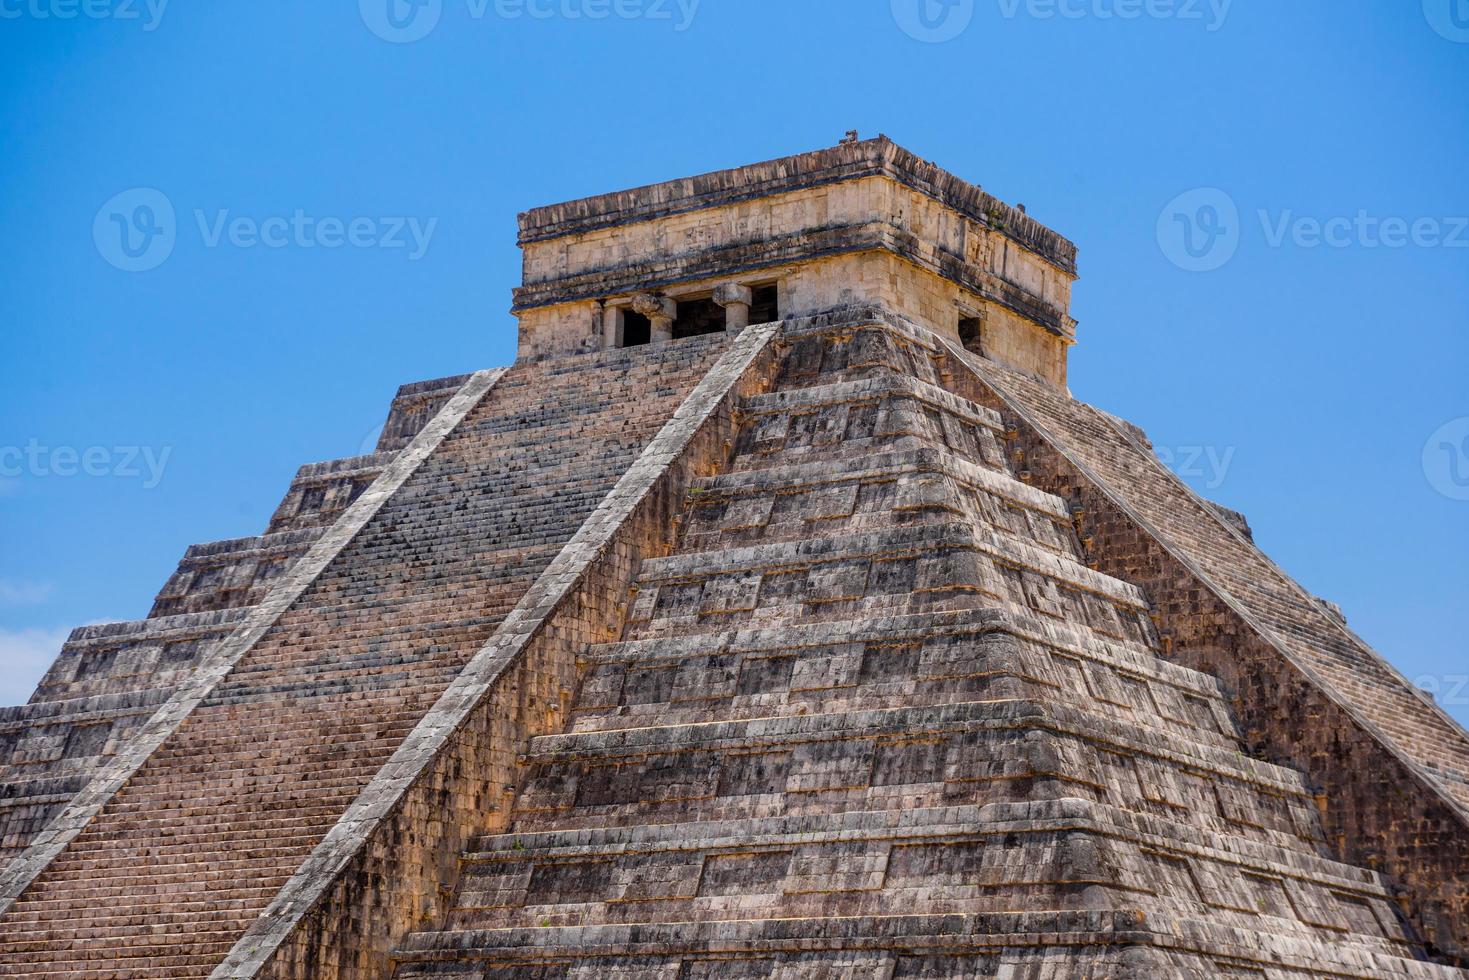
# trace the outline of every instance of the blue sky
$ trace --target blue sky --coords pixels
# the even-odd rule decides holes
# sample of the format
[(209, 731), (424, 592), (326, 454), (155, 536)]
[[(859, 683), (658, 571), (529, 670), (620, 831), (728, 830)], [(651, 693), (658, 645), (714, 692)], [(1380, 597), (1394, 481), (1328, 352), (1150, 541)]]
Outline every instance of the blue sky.
[[(953, 0), (920, 18), (912, 0), (419, 0), (220, 4), (125, 0), (0, 0), (0, 324), (0, 703), (23, 701), (71, 625), (142, 617), (188, 543), (259, 533), (300, 463), (354, 454), (370, 443), (396, 385), (510, 362), (514, 353), (515, 213), (530, 206), (830, 145), (847, 129), (886, 134), (1032, 213), (1078, 242), (1082, 274), (1073, 305), (1082, 327), (1071, 379), (1077, 395), (1137, 422), (1200, 492), (1248, 514), (1266, 551), (1316, 592), (1341, 604), (1361, 634), (1469, 720), (1469, 384), (1469, 179), (1469, 0)], [(137, 217), (135, 258), (104, 242), (118, 208)], [(142, 247), (166, 208), (174, 209), (172, 251)]]

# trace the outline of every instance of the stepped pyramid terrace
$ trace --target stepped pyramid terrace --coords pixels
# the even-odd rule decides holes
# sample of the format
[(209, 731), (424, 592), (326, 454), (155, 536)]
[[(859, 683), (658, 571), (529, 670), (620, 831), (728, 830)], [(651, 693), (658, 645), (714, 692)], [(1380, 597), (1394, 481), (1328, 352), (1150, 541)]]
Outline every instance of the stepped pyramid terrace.
[(1158, 462), (1142, 430), (1068, 395), (1074, 244), (979, 189), (883, 138), (534, 210), (520, 216), (519, 356), (513, 365), (401, 388), (375, 454), (303, 466), (261, 535), (191, 547), (144, 620), (77, 629), (28, 704), (0, 712), (0, 976), (30, 978), (375, 978), (403, 980), (1030, 980), (1469, 978), (1469, 735), (1255, 546), (1243, 517), (1198, 497)]

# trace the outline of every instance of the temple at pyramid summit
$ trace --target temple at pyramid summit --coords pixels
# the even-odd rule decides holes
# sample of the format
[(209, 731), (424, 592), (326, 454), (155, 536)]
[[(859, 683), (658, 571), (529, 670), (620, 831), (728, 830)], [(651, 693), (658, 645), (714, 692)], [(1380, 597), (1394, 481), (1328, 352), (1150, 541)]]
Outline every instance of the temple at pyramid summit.
[(145, 619), (75, 630), (28, 705), (0, 710), (0, 976), (28, 978), (302, 978), (306, 980), (1252, 980), (1469, 978), (1469, 735), (1255, 546), (1244, 517), (1197, 496), (1160, 463), (1141, 428), (1071, 398), (1066, 384), (1076, 247), (1025, 213), (890, 142), (852, 138), (830, 149), (532, 210), (520, 216), (519, 353), (515, 364), (400, 388), (374, 454), (303, 466), (261, 535), (190, 547)]

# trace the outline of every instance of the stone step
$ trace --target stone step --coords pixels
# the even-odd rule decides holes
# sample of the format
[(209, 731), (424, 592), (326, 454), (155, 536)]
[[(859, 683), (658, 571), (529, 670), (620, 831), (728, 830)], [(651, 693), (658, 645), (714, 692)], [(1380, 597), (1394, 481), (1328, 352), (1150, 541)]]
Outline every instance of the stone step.
[(0, 784), (0, 867), (26, 848), (54, 817), (88, 782), (89, 775), (84, 772), (71, 775), (31, 780), (14, 781)]
[[(483, 979), (488, 968), (508, 976), (538, 976), (556, 980), (669, 980), (686, 978), (705, 980), (795, 980), (819, 976), (831, 980), (886, 980), (948, 977), (979, 978), (1002, 976), (1039, 980), (1041, 973), (1018, 971), (1045, 961), (1053, 968), (1064, 963), (1091, 964), (1094, 957), (1112, 960), (1119, 945), (1149, 938), (1141, 912), (1131, 910), (930, 916), (884, 916), (577, 926), (419, 933), (411, 936), (395, 953), (399, 980)], [(1091, 976), (1095, 974), (1054, 972), (1046, 977)]]
[(1005, 425), (997, 412), (956, 395), (939, 385), (904, 374), (894, 372), (856, 381), (839, 381), (817, 386), (773, 391), (744, 398), (739, 409), (742, 422), (758, 427), (769, 416), (800, 415), (824, 408), (861, 402), (879, 402), (895, 398), (913, 401), (925, 406), (941, 410), (971, 425), (985, 426), (999, 436), (1005, 433)]
[(589, 648), (569, 734), (534, 739), (521, 762), (532, 769), (506, 835), (478, 840), (467, 856), (461, 894), (445, 930), (408, 941), (398, 977), (670, 980), (970, 978), (1151, 977), (1436, 977), (1462, 974), (1419, 964), (1381, 877), (1332, 860), (1312, 786), (1297, 772), (1249, 759), (1218, 681), (1164, 662), (1144, 593), (1086, 568), (1066, 501), (1034, 490), (1000, 414), (952, 393), (956, 364), (933, 338), (892, 316), (841, 314), (788, 325), (772, 392), (744, 400), (729, 471), (694, 482), (676, 554), (644, 563), (622, 642)]
[[(182, 878), (166, 881), (169, 903), (168, 912), (149, 914), (143, 902), (128, 902), (129, 892), (124, 883), (102, 883), (97, 886), (94, 900), (107, 902), (112, 912), (109, 922), (111, 929), (156, 933), (170, 926), (185, 930), (201, 915), (217, 910), (218, 903), (210, 896), (209, 887), (215, 884), (209, 877), (197, 875), (193, 880)], [(42, 949), (57, 921), (88, 909), (84, 903), (64, 904), (53, 903), (16, 917), (15, 925), (0, 940), (0, 950), (8, 955), (23, 952), (28, 948)], [(236, 869), (237, 900), (241, 909), (270, 898), (280, 885), (278, 881), (246, 885), (238, 883), (237, 876), (245, 869)]]
[(270, 671), (269, 667), (282, 664), (252, 664), (252, 669), (232, 677), (230, 686), (210, 698), (210, 705), (240, 705), (292, 696), (302, 696), (321, 699), (363, 694), (395, 687), (411, 679), (446, 682), (458, 673), (463, 664), (454, 661), (415, 659), (434, 655), (431, 649), (414, 654), (361, 653), (334, 661), (293, 665), (289, 671)]
[(817, 538), (674, 556), (645, 562), (628, 619), (635, 639), (666, 632), (688, 633), (809, 618), (848, 619), (932, 611), (937, 603), (957, 598), (967, 605), (1000, 603), (1032, 608), (1063, 620), (1083, 623), (1111, 638), (1140, 644), (1150, 642), (1152, 633), (1147, 596), (1131, 585), (1096, 572), (1071, 559), (986, 527), (960, 522), (894, 528), (874, 533)]
[[(16, 778), (0, 783), (0, 809), (11, 810), (18, 808), (47, 805), (59, 801), (63, 802), (84, 787), (90, 776), (88, 770), (65, 774), (38, 776), (30, 779)], [(6, 834), (13, 829), (0, 823)]]
[[(53, 976), (162, 976), (187, 936), (222, 936), (204, 968), (169, 966), (205, 977), (325, 836), (499, 623), (717, 358), (723, 341), (664, 351), (616, 352), (559, 364), (523, 363), (509, 369), (430, 452), (357, 528), (345, 529), (324, 568), (269, 623), (258, 623), (226, 673), (135, 771), (126, 772), (105, 805), (42, 869), (0, 921), (0, 975), (23, 975), (28, 964)], [(295, 490), (324, 485), (340, 495), (357, 492), (350, 482), (371, 470), (348, 463), (305, 470)], [(37, 945), (25, 951), (4, 944), (19, 928)], [(303, 497), (290, 520), (313, 511)]]
[(37, 702), (11, 707), (0, 707), (0, 739), (7, 733), (24, 731), (40, 726), (81, 723), (118, 717), (122, 715), (155, 710), (157, 705), (167, 699), (167, 691), (162, 689), (146, 689)]
[(324, 526), (190, 546), (173, 574), (155, 599), (150, 618), (255, 605), (263, 599), (273, 585), (325, 532)]
[(247, 609), (228, 609), (84, 627), (73, 631), (32, 697), (32, 704), (169, 687), (181, 683), (192, 673), (212, 643), (231, 632), (249, 614)]
[(1133, 904), (1153, 911), (1255, 920), (1262, 931), (1309, 936), (1319, 930), (1401, 951), (1408, 943), (1393, 909), (1394, 898), (1381, 876), (1333, 861), (1243, 840), (1202, 833), (1186, 824), (1129, 813), (1083, 800), (1065, 799), (1038, 803), (831, 814), (705, 824), (657, 825), (494, 837), (480, 840), (467, 856), (458, 905), (450, 926), (457, 929), (506, 928), (517, 925), (710, 919), (869, 915), (899, 906), (911, 913), (1000, 911), (1020, 894), (1054, 908), (1094, 908), (1104, 890), (1112, 903)]
[(880, 810), (1080, 797), (1158, 816), (1192, 813), (1209, 830), (1299, 849), (1322, 848), (1322, 833), (1312, 791), (1297, 772), (1255, 760), (1231, 750), (1195, 742), (1050, 701), (1013, 700), (569, 734), (534, 739), (523, 762), (536, 767), (517, 805), (514, 829), (519, 832), (625, 824), (736, 819), (854, 810)]
[(1008, 471), (1002, 424), (994, 412), (933, 385), (894, 373), (861, 381), (841, 382), (750, 397), (742, 406), (735, 472), (795, 463), (847, 459), (856, 453), (940, 447), (999, 472)]
[[(89, 978), (107, 978), (111, 980), (163, 980), (174, 977), (207, 977), (211, 967), (227, 953), (232, 943), (226, 930), (192, 927), (182, 922), (173, 925), (175, 936), (166, 953), (147, 939), (150, 931), (144, 923), (127, 933), (97, 937), (98, 942), (109, 950), (109, 957), (103, 963), (82, 958), (67, 962), (64, 974), (55, 972), (55, 953), (43, 939), (6, 951), (16, 966), (5, 974), (11, 978), (42, 977), (52, 980), (62, 975), (68, 980), (85, 980)], [(188, 939), (180, 941), (180, 935), (186, 935)]]
[[(987, 609), (921, 614), (880, 619), (783, 625), (769, 628), (736, 629), (684, 637), (655, 637), (588, 646), (584, 658), (592, 666), (638, 662), (665, 663), (694, 658), (786, 652), (797, 653), (806, 648), (834, 646), (843, 643), (879, 643), (890, 640), (896, 645), (942, 636), (967, 635), (977, 630), (1008, 632), (1043, 645), (1068, 657), (1104, 663), (1121, 672), (1140, 675), (1178, 689), (1188, 696), (1221, 703), (1228, 695), (1216, 677), (1158, 658), (1153, 648), (1100, 639), (1089, 630), (1014, 609)], [(1232, 724), (1226, 714), (1215, 720)]]
[[(72, 773), (83, 773), (96, 766), (98, 759), (110, 755), (169, 698), (170, 688), (33, 704), (7, 710), (7, 716), (0, 718), (0, 784), (32, 781)], [(8, 794), (0, 789), (0, 800)]]
[(296, 474), (284, 498), (272, 517), (266, 531), (270, 534), (330, 526), (391, 463), (397, 452), (381, 452), (305, 465)]
[[(644, 561), (639, 584), (649, 586), (696, 581), (715, 575), (786, 572), (815, 565), (855, 561), (877, 557), (892, 561), (936, 552), (973, 551), (1008, 565), (1030, 571), (1140, 613), (1149, 610), (1148, 598), (1139, 588), (1021, 540), (964, 521), (856, 535), (811, 538), (800, 541), (742, 547), (713, 552), (682, 554)], [(986, 585), (986, 580), (963, 584)]]
[(805, 387), (826, 382), (835, 377), (852, 377), (875, 372), (894, 372), (936, 384), (944, 383), (952, 371), (945, 352), (929, 338), (920, 339), (916, 333), (899, 329), (878, 310), (865, 314), (810, 318), (784, 325), (781, 341), (787, 349), (776, 378), (782, 389)]
[(376, 447), (377, 452), (398, 452), (406, 448), (417, 435), (472, 376), (460, 375), (403, 385), (398, 388)]
[[(125, 746), (133, 735), (173, 693), (172, 685), (32, 703), (0, 710), (0, 866), (31, 843), (61, 809)], [(145, 623), (91, 627), (84, 635), (95, 637), (142, 636), (149, 652), (138, 659), (156, 664), (154, 674), (139, 674), (139, 682), (163, 683), (192, 669), (193, 652), (208, 644), (202, 640), (164, 639), (198, 627), (201, 616), (171, 617), (160, 631)], [(98, 670), (88, 675), (94, 682), (123, 664), (123, 658), (143, 651), (145, 647), (87, 647), (89, 641), (73, 639), (68, 645), (74, 671), (87, 661), (93, 648), (104, 652), (106, 669), (95, 658), (90, 665)], [(172, 646), (176, 651), (181, 644), (191, 651), (189, 660), (179, 659), (165, 669), (162, 653)], [(69, 688), (58, 683), (50, 688), (59, 694)], [(122, 686), (116, 680), (102, 686)]]
[(1240, 740), (1216, 680), (1158, 659), (1151, 650), (1100, 641), (1093, 635), (1008, 609), (995, 609), (706, 634), (670, 639), (635, 641), (592, 648), (572, 719), (572, 731), (591, 732), (674, 724), (869, 710), (899, 704), (913, 706), (988, 699), (1023, 698), (1053, 699), (1215, 746), (1239, 750)]
[[(282, 831), (317, 828), (333, 807), (356, 795), (351, 779), (371, 774), (371, 769), (344, 769), (339, 777), (306, 786), (261, 791), (259, 808), (243, 814), (239, 811), (222, 811), (218, 805), (223, 798), (219, 792), (167, 808), (120, 807), (117, 812), (131, 819), (129, 832), (114, 839), (88, 838), (89, 857), (76, 866), (88, 868), (134, 848), (141, 838), (153, 838), (148, 856), (174, 853), (190, 858), (189, 848), (245, 841), (277, 841), (296, 836)], [(78, 878), (74, 868), (58, 868), (55, 879)], [(177, 829), (182, 822), (188, 822), (187, 835)], [(118, 868), (117, 875), (127, 877), (128, 869)], [(302, 795), (310, 793), (310, 803), (302, 802)], [(231, 860), (226, 855), (218, 860)]]
[(654, 755), (720, 749), (817, 744), (835, 739), (875, 737), (886, 734), (908, 734), (923, 740), (947, 733), (987, 731), (1044, 730), (1077, 736), (1113, 748), (1209, 771), (1290, 795), (1309, 795), (1309, 788), (1299, 772), (1232, 752), (1178, 741), (1160, 733), (1132, 730), (1074, 707), (1029, 700), (967, 702), (919, 708), (901, 707), (865, 712), (664, 726), (606, 732), (548, 735), (531, 739), (525, 759), (530, 762), (581, 760), (639, 759)]
[(940, 447), (924, 447), (865, 455), (858, 455), (832, 463), (798, 463), (755, 470), (734, 471), (693, 481), (691, 493), (697, 506), (704, 506), (708, 501), (762, 496), (798, 488), (810, 488), (873, 480), (893, 479), (917, 473), (942, 475), (971, 488), (997, 496), (1017, 506), (1060, 521), (1070, 521), (1070, 512), (1064, 499), (1030, 486), (1009, 474), (979, 465)]
[(746, 545), (798, 540), (816, 535), (830, 536), (880, 532), (892, 527), (966, 519), (1076, 561), (1081, 551), (1065, 504), (999, 472), (979, 467), (941, 449), (916, 449), (828, 463), (792, 465), (732, 474), (762, 479), (734, 481), (706, 480), (690, 489), (690, 516), (679, 547), (683, 553), (705, 552)]
[(546, 980), (685, 980), (802, 980), (818, 976), (826, 980), (1055, 980), (1177, 977), (1198, 980), (1235, 976), (1276, 980), (1313, 980), (1325, 976), (1372, 980), (1462, 980), (1463, 971), (1336, 942), (1330, 937), (1274, 936), (1193, 918), (1167, 923), (1134, 907), (1104, 910), (1016, 912), (922, 916), (899, 914), (864, 916), (548, 927), (422, 933), (411, 936), (395, 953), (398, 980), (483, 980), (487, 970)]
[(1380, 873), (1340, 862), (1331, 856), (1283, 848), (1273, 844), (1205, 832), (1181, 819), (1137, 812), (1077, 797), (1038, 801), (880, 811), (852, 811), (724, 821), (629, 825), (488, 835), (472, 840), (464, 855), (464, 862), (546, 860), (745, 847), (772, 835), (797, 841), (867, 839), (872, 836), (896, 839), (958, 829), (994, 835), (1031, 830), (1053, 832), (1073, 829), (1223, 861), (1263, 873), (1295, 876), (1385, 899), (1392, 897), (1391, 883)]

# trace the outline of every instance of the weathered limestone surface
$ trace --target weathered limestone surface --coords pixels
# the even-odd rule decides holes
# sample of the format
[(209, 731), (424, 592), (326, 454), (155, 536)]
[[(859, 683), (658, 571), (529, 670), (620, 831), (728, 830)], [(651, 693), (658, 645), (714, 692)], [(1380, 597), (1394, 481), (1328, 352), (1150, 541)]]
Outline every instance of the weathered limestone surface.
[(471, 378), (468, 374), (454, 377), (405, 385), (398, 390), (376, 447), (377, 453), (398, 452), (406, 448), (431, 419), (438, 414), (459, 389)]
[(1410, 890), (1404, 899), (1434, 947), (1462, 958), (1469, 949), (1469, 735), (1326, 608), (1272, 563), (1226, 518), (1194, 495), (1126, 430), (1098, 412), (988, 362), (964, 359), (990, 389), (994, 403), (1009, 408), (1031, 433), (1023, 454), (1034, 481), (1074, 500), (1092, 564), (1145, 585), (1165, 616), (1170, 657), (1223, 678), (1232, 690), (1253, 751), (1308, 771), (1333, 805), (1326, 810), (1332, 835), (1352, 860), (1388, 869)]
[(25, 849), (101, 768), (118, 756), (147, 721), (197, 669), (214, 643), (231, 633), (470, 377), (465, 376), (403, 386), (394, 402), (377, 455), (303, 466), (263, 536), (191, 546), (158, 596), (147, 620), (85, 627), (74, 631), (27, 706), (0, 709), (0, 867)]
[(1140, 429), (1072, 400), (1064, 390), (1075, 247), (1025, 215), (882, 139), (527, 212), (522, 218), (521, 358), (514, 367), (400, 388), (374, 454), (303, 467), (263, 535), (191, 547), (145, 621), (78, 629), (28, 706), (0, 710), (0, 976), (479, 980), (1154, 980), (1469, 977), (1469, 736), (1348, 630), (1341, 613), (1304, 592), (1254, 546), (1244, 517), (1195, 497), (1155, 460)]
[[(743, 399), (733, 464), (691, 488), (677, 551), (642, 563), (621, 640), (592, 646), (566, 734), (534, 737), (521, 761), (530, 774), (505, 832), (467, 847), (455, 906), (440, 926), (401, 945), (398, 978), (969, 977), (1455, 977), (1446, 934), (1402, 888), (1457, 868), (1450, 826), (1433, 843), (1450, 849), (1406, 875), (1342, 847), (1332, 810), (1363, 806), (1322, 792), (1330, 777), (1311, 761), (1258, 753), (1259, 734), (1242, 728), (1233, 677), (1212, 677), (1181, 652), (1176, 611), (1095, 562), (1098, 543), (1077, 535), (1079, 511), (1039, 481), (1014, 408), (982, 385), (982, 365), (926, 330), (881, 310), (786, 324), (773, 389)], [(1422, 823), (1396, 827), (1398, 848), (1421, 847)]]
[(208, 975), (337, 821), (707, 369), (723, 344), (719, 336), (656, 352), (623, 352), (515, 368), (487, 381), (428, 444), (423, 433), (403, 454), (422, 453), (394, 484), (368, 489), (319, 544), (320, 567), (292, 593), (272, 591), (270, 616), (235, 632), (152, 722), (148, 740), (134, 739), (127, 749), (6, 871), (4, 897), (12, 901), (0, 921), (0, 972), (151, 977)]
[[(758, 389), (768, 374), (767, 350), (776, 328), (774, 324), (746, 331), (713, 366), (393, 756), (213, 975), (219, 977), (378, 976), (392, 970), (387, 955), (393, 944), (451, 900), (461, 849), (471, 834), (504, 827), (508, 804), (520, 777), (516, 753), (529, 736), (561, 728), (578, 674), (579, 654), (590, 644), (611, 635), (625, 616), (627, 590), (641, 558), (672, 547), (673, 516), (693, 475), (719, 468), (728, 456), (736, 400)], [(364, 906), (382, 910), (369, 920), (359, 915)]]
[(520, 216), (525, 273), (514, 303), (521, 322), (521, 358), (561, 354), (600, 346), (602, 333), (599, 310), (658, 293), (672, 299), (719, 294), (741, 283), (778, 285), (783, 315), (805, 316), (843, 304), (877, 302), (929, 322), (945, 322), (957, 307), (985, 323), (987, 353), (1030, 373), (1064, 384), (1066, 350), (1075, 339), (1075, 323), (1067, 311), (1075, 268), (1075, 245), (1012, 207), (881, 137), (797, 156), (538, 209)]

